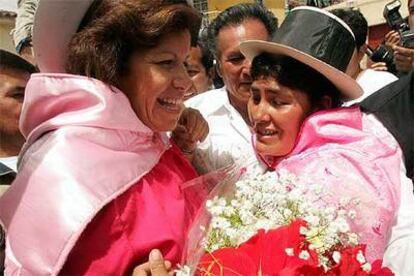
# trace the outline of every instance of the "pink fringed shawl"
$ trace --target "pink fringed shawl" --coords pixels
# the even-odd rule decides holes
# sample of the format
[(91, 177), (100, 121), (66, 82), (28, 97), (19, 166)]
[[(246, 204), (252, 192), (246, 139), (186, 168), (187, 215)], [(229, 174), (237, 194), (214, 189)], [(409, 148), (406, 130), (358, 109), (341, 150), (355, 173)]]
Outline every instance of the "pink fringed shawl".
[(342, 108), (315, 113), (305, 120), (293, 150), (288, 156), (279, 159), (266, 157), (262, 158), (269, 166), (277, 170), (286, 169), (315, 183), (321, 184), (325, 195), (325, 201), (331, 205), (339, 204), (343, 200), (355, 200), (359, 203), (356, 209), (358, 215), (351, 225), (353, 231), (361, 235), (360, 242), (367, 244), (367, 256), (368, 260), (382, 259), (390, 234), (391, 227), (395, 224), (395, 217), (400, 203), (400, 172), (401, 152), (397, 143), (382, 125), (360, 112), (358, 107), (352, 108)]
[(27, 86), (25, 100), (21, 118), (21, 129), (27, 140), (21, 156), (20, 170), (15, 181), (8, 191), (0, 200), (0, 221), (7, 231), (6, 270), (8, 274), (34, 275), (55, 274), (59, 272), (72, 248), (87, 225), (104, 206), (129, 188), (154, 167), (169, 146), (167, 137), (163, 134), (155, 133), (140, 122), (133, 111), (128, 100), (122, 92), (95, 79), (63, 74), (33, 74)]

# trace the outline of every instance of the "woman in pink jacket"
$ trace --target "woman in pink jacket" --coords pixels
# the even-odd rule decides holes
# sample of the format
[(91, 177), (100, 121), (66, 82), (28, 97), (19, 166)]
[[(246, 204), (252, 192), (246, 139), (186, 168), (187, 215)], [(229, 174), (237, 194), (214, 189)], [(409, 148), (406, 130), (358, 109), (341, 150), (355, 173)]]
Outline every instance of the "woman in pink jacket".
[[(202, 193), (182, 188), (183, 183), (195, 177), (196, 173), (176, 146), (170, 142), (165, 133), (174, 129), (183, 110), (183, 99), (191, 83), (184, 66), (193, 39), (197, 36), (201, 17), (183, 0), (66, 1), (56, 0), (40, 0), (35, 18), (33, 43), (40, 74), (33, 75), (28, 84), (21, 120), (21, 129), (27, 140), (21, 156), (18, 176), (12, 186), (0, 201), (0, 219), (7, 232), (6, 273), (28, 275), (60, 274), (71, 275), (119, 275), (131, 272), (136, 265), (146, 262), (151, 249), (158, 247), (166, 259), (174, 264), (179, 261), (187, 229), (202, 199)], [(197, 132), (199, 140), (206, 134), (206, 123), (200, 123)]]
[(270, 171), (286, 169), (316, 184), (320, 184), (329, 202), (338, 207), (345, 202), (354, 202), (357, 210), (356, 219), (350, 221), (351, 229), (360, 235), (360, 243), (367, 244), (367, 257), (369, 261), (384, 258), (385, 263), (398, 275), (411, 275), (414, 270), (410, 257), (414, 251), (414, 222), (413, 215), (414, 199), (410, 180), (406, 177), (400, 149), (397, 142), (375, 117), (362, 113), (358, 107), (340, 108), (342, 100), (357, 98), (362, 91), (355, 81), (346, 74), (348, 65), (355, 54), (355, 39), (351, 30), (342, 20), (325, 11), (309, 7), (302, 7), (292, 10), (281, 26), (272, 42), (258, 41), (245, 41), (240, 46), (242, 53), (252, 61), (251, 74), (253, 80), (248, 107), (249, 115), (253, 128), (253, 142), (259, 157)]

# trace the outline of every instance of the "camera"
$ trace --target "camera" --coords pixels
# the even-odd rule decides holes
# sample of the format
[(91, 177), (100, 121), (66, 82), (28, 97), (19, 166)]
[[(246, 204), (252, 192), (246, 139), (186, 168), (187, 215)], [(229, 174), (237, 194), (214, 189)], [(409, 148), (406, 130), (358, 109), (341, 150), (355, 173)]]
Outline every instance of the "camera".
[(401, 15), (399, 11), (401, 4), (400, 0), (396, 0), (385, 5), (383, 15), (386, 20), (388, 24), (391, 28), (399, 33), (401, 41), (400, 44), (402, 47), (409, 48), (414, 48), (414, 33), (410, 31), (410, 26), (406, 21)]
[(387, 49), (385, 45), (381, 44), (374, 50), (368, 46), (366, 52), (366, 53), (370, 59), (374, 62), (385, 62), (389, 72), (394, 73), (396, 73), (396, 68), (394, 62), (394, 57), (392, 53)]
[[(386, 20), (388, 25), (394, 30), (398, 32), (400, 36), (400, 46), (407, 48), (414, 48), (414, 32), (410, 32), (410, 27), (406, 20), (402, 17), (399, 11), (401, 4), (400, 0), (395, 0), (385, 5), (383, 15)], [(396, 73), (395, 65), (393, 61), (394, 58), (392, 52), (383, 44), (381, 44), (375, 49), (368, 48), (366, 53), (372, 61), (377, 62), (384, 62), (387, 66), (389, 71), (395, 74)]]
[(387, 23), (392, 29), (401, 33), (408, 31), (410, 29), (408, 24), (405, 19), (404, 20), (399, 11), (399, 10), (401, 6), (401, 2), (399, 0), (395, 0), (395, 1), (389, 3), (385, 5), (383, 13), (384, 18), (386, 19)]

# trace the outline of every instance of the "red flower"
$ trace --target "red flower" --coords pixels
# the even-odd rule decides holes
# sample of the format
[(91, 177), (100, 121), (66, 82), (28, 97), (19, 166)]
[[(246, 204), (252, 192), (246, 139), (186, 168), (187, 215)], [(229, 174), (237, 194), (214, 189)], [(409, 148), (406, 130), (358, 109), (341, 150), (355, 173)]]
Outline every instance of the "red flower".
[[(198, 270), (199, 275), (258, 275), (277, 275), (283, 272), (293, 271), (298, 268), (304, 267), (317, 268), (318, 262), (317, 254), (313, 251), (307, 249), (305, 239), (299, 232), (300, 226), (306, 226), (305, 222), (301, 220), (296, 220), (287, 226), (283, 226), (267, 232), (260, 230), (257, 234), (237, 248), (223, 248), (215, 251), (202, 257)], [(303, 250), (307, 250), (310, 256), (305, 260), (298, 257), (299, 253)], [(285, 250), (287, 248), (292, 248), (295, 256), (288, 256)], [(290, 276), (296, 274), (286, 274)]]
[[(341, 275), (358, 276), (362, 275), (383, 276), (390, 276), (394, 274), (387, 268), (381, 268), (381, 261), (374, 262), (372, 266), (372, 270), (369, 274), (363, 270), (360, 263), (357, 259), (358, 252), (365, 253), (365, 246), (363, 245), (342, 249), (340, 262), (326, 273), (321, 266), (320, 268), (317, 253), (308, 249), (308, 244), (303, 235), (300, 234), (300, 226), (306, 226), (306, 222), (302, 220), (296, 220), (287, 226), (283, 226), (267, 232), (259, 229), (258, 233), (237, 248), (223, 248), (204, 255), (200, 262), (196, 275), (230, 275), (255, 275), (306, 276), (325, 275), (334, 276)], [(308, 252), (309, 258), (300, 258), (298, 257), (302, 251)], [(287, 247), (293, 250), (293, 256), (288, 255), (286, 252)]]

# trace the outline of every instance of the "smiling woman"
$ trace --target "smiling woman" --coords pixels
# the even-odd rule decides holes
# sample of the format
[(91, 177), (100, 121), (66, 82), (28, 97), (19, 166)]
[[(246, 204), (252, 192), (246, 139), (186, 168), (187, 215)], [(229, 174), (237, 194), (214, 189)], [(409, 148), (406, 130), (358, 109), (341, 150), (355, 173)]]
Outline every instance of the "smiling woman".
[[(40, 73), (32, 76), (27, 86), (25, 102), (21, 118), (21, 129), (27, 140), (26, 146), (21, 155), (20, 170), (12, 187), (0, 200), (0, 218), (7, 231), (6, 274), (122, 275), (132, 272), (135, 266), (147, 261), (150, 250), (157, 247), (173, 265), (180, 260), (184, 238), (204, 193), (182, 189), (181, 184), (195, 177), (196, 173), (174, 143), (170, 142), (165, 132), (174, 129), (183, 111), (183, 97), (191, 84), (184, 62), (197, 35), (201, 19), (197, 12), (184, 0), (88, 0), (78, 1), (40, 0), (35, 18), (33, 42)], [(188, 201), (188, 192), (195, 192)]]
[(158, 131), (166, 131), (174, 129), (178, 119), (184, 107), (183, 103), (184, 97), (184, 93), (188, 90), (192, 83), (187, 75), (186, 70), (183, 64), (189, 52), (191, 36), (187, 30), (182, 32), (169, 34), (162, 38), (159, 45), (142, 53), (137, 53), (133, 55), (129, 64), (128, 74), (120, 78), (120, 84), (121, 90), (126, 91), (126, 94), (129, 99), (134, 110), (143, 123), (152, 129)]

